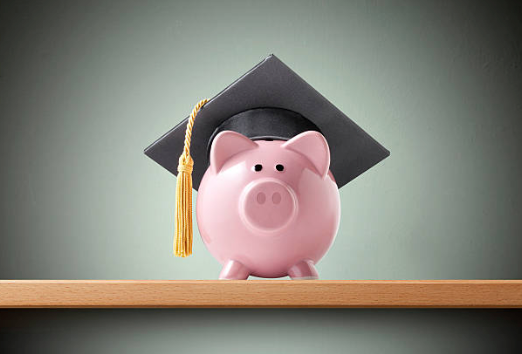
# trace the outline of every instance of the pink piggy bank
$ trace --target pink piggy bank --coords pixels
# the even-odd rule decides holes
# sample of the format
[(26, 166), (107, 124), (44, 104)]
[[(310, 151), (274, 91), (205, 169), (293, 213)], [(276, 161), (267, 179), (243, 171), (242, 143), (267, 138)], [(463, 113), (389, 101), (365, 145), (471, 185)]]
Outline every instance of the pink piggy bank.
[(208, 250), (223, 266), (219, 279), (247, 279), (250, 275), (268, 278), (289, 276), (293, 279), (318, 279), (318, 274), (314, 266), (326, 253), (335, 239), (340, 220), (340, 200), (338, 187), (329, 169), (330, 161), (330, 152), (326, 139), (317, 131), (306, 131), (287, 141), (277, 140), (252, 140), (236, 132), (224, 131), (215, 136), (210, 153), (210, 165), (201, 182), (197, 199), (197, 220), (200, 233)]

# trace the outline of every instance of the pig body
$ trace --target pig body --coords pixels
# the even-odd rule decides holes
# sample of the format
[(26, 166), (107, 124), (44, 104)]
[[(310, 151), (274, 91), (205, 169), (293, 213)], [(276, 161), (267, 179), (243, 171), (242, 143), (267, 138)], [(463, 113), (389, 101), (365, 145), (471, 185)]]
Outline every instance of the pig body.
[(269, 278), (282, 277), (288, 275), (295, 279), (316, 279), (318, 276), (314, 266), (329, 249), (337, 233), (340, 220), (340, 201), (338, 188), (329, 169), (330, 156), (327, 142), (320, 133), (311, 131), (303, 133), (288, 141), (272, 140), (261, 140), (253, 141), (238, 133), (226, 131), (217, 135), (212, 144), (210, 155), (210, 165), (200, 184), (197, 200), (197, 220), (200, 233), (207, 248), (223, 266), (220, 279), (246, 279), (250, 275)]

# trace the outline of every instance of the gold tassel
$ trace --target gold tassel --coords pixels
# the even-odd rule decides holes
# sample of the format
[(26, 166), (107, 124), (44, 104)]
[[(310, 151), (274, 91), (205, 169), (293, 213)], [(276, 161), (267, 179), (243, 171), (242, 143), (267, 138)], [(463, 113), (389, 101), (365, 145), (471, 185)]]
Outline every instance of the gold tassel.
[(180, 257), (186, 257), (192, 254), (193, 233), (192, 212), (192, 174), (194, 162), (190, 154), (190, 147), (191, 139), (195, 118), (199, 111), (208, 101), (206, 98), (197, 103), (193, 109), (187, 124), (184, 146), (184, 150), (179, 159), (176, 193), (176, 206), (175, 215), (176, 221), (174, 247), (174, 255)]

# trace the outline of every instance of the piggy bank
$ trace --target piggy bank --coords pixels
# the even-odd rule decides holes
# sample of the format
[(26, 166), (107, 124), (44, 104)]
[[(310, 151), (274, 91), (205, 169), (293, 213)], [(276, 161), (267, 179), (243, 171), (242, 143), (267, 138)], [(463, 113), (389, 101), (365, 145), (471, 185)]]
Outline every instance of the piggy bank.
[(340, 223), (340, 200), (338, 187), (330, 170), (330, 152), (326, 139), (317, 131), (306, 131), (287, 141), (279, 140), (252, 140), (234, 131), (223, 131), (214, 138), (210, 151), (210, 164), (201, 182), (198, 193), (196, 213), (199, 230), (205, 245), (213, 256), (223, 265), (219, 279), (247, 279), (250, 275), (268, 278), (289, 276), (293, 279), (318, 279), (315, 265), (326, 253), (334, 241)]

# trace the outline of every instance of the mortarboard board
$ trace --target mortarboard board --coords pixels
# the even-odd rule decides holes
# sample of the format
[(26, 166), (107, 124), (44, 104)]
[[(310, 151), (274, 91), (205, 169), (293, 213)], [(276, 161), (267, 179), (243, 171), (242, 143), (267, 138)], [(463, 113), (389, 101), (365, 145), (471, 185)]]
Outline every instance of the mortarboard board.
[[(257, 65), (207, 102), (199, 112), (193, 128), (191, 151), (194, 160), (193, 187), (197, 190), (209, 163), (209, 150), (213, 137), (222, 130), (233, 130), (253, 139), (273, 138), (287, 140), (306, 130), (315, 130), (321, 132), (328, 141), (331, 154), (331, 163), (330, 168), (340, 188), (388, 156), (390, 152), (380, 144), (281, 61), (274, 55), (270, 55)], [(172, 173), (177, 174), (177, 158), (183, 149), (185, 135), (188, 118), (186, 118), (151, 145), (145, 149), (145, 154)]]
[[(209, 151), (213, 139), (220, 131), (231, 130), (240, 133), (252, 139), (273, 139), (288, 140), (302, 132), (312, 130), (320, 132), (327, 140), (330, 150), (330, 168), (339, 189), (343, 186), (388, 156), (390, 152), (380, 144), (281, 61), (274, 55), (270, 55), (249, 71), (211, 99), (201, 101), (192, 113), (192, 119), (186, 118), (144, 150), (145, 154), (176, 176), (179, 168), (177, 158), (184, 149), (185, 134), (191, 134), (192, 145), (190, 152), (194, 160), (191, 183), (179, 188), (180, 179), (178, 175), (178, 206), (185, 202), (184, 214), (191, 214), (192, 210), (190, 195), (184, 197), (184, 202), (179, 202), (179, 194), (188, 193), (187, 188), (197, 190), (209, 164)], [(189, 121), (193, 122), (193, 127), (186, 128)], [(190, 239), (192, 234), (192, 224), (190, 220)], [(196, 113), (198, 118), (194, 121)]]

